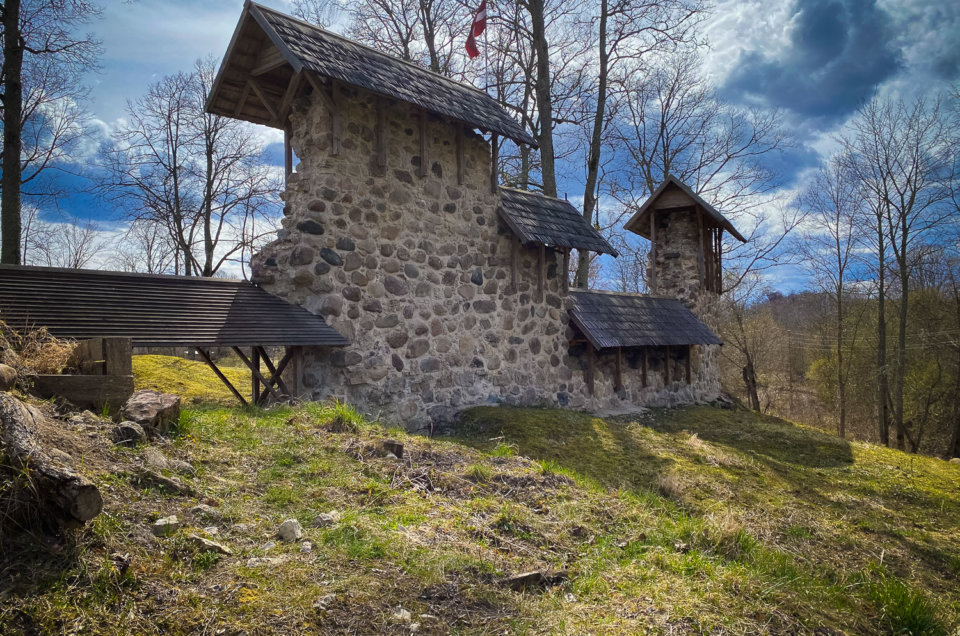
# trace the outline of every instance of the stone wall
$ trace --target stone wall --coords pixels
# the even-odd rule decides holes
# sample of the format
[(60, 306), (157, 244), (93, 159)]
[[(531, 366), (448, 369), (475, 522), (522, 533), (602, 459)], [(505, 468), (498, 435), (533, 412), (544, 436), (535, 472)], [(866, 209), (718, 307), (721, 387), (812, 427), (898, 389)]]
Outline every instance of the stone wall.
[(314, 399), (340, 398), (371, 414), (414, 430), (449, 424), (460, 408), (483, 403), (554, 405), (596, 409), (712, 397), (716, 383), (712, 366), (696, 367), (692, 386), (677, 384), (664, 392), (661, 374), (650, 372), (650, 388), (640, 388), (640, 366), (623, 364), (625, 391), (614, 392), (613, 355), (598, 355), (594, 396), (588, 394), (583, 376), (587, 358), (570, 349), (570, 329), (562, 291), (562, 254), (546, 249), (546, 276), (540, 291), (536, 248), (522, 248), (517, 281), (513, 280), (513, 236), (497, 214), (498, 196), (490, 191), (488, 143), (470, 130), (463, 132), (464, 183), (457, 180), (456, 125), (431, 114), (427, 121), (427, 176), (417, 176), (421, 160), (418, 113), (407, 103), (384, 102), (386, 170), (378, 167), (376, 141), (376, 103), (373, 94), (344, 87), (342, 97), (342, 151), (331, 153), (331, 119), (323, 101), (300, 98), (291, 115), (293, 148), (300, 162), (287, 184), (285, 217), (278, 238), (253, 259), (254, 280), (267, 290), (320, 315), (354, 343), (344, 350), (307, 350), (303, 381)]

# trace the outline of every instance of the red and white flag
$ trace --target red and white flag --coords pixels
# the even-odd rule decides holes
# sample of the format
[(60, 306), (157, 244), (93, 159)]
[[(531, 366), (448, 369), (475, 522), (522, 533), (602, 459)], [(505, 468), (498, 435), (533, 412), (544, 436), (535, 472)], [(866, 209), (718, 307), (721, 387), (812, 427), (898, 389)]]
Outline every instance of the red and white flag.
[(473, 20), (465, 46), (467, 52), (470, 60), (480, 55), (480, 51), (475, 38), (480, 36), (485, 31), (487, 14), (486, 9), (486, 0), (482, 0)]

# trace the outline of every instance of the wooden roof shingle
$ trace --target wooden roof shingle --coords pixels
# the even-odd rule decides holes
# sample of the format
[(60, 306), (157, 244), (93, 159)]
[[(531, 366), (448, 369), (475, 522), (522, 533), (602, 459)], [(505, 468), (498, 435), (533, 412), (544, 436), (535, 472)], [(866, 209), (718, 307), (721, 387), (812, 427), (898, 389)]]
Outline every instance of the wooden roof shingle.
[(702, 209), (706, 216), (707, 223), (722, 228), (727, 231), (735, 238), (744, 243), (748, 240), (740, 234), (728, 219), (708, 203), (688, 186), (672, 175), (667, 175), (665, 179), (625, 224), (623, 228), (649, 239), (649, 219), (648, 215), (651, 209), (657, 209), (659, 200), (665, 196), (668, 190), (677, 190), (688, 199), (689, 203)]
[(616, 257), (618, 253), (603, 237), (568, 201), (542, 195), (537, 193), (500, 187), (501, 205), (499, 211), (507, 224), (523, 243), (536, 243), (554, 247), (575, 248), (587, 251), (610, 254)]
[(571, 291), (569, 295), (569, 312), (572, 320), (597, 350), (614, 347), (659, 346), (673, 346), (722, 344), (721, 340), (685, 306), (677, 299), (620, 293), (592, 291)]
[[(237, 113), (239, 97), (235, 87), (224, 87), (225, 83), (242, 82), (256, 74), (253, 58), (247, 48), (258, 45), (251, 21), (260, 27), (295, 73), (308, 72), (418, 106), (428, 111), (458, 120), (475, 128), (503, 135), (517, 142), (537, 147), (534, 138), (487, 93), (343, 37), (319, 27), (248, 0), (207, 102), (207, 109), (213, 113), (253, 120), (258, 118), (249, 114)], [(277, 126), (277, 120), (264, 116), (263, 124)], [(258, 75), (258, 80), (267, 81), (269, 73)]]
[(23, 266), (0, 265), (0, 319), (15, 328), (46, 326), (52, 335), (67, 339), (84, 339), (102, 337), (131, 337), (134, 346), (153, 347), (182, 346), (345, 346), (350, 342), (318, 316), (244, 281), (194, 277), (167, 276)]

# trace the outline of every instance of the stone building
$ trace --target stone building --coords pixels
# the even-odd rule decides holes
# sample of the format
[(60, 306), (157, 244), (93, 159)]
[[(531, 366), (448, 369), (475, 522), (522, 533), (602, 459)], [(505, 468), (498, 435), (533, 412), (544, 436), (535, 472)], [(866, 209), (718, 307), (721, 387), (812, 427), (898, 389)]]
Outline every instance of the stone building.
[(568, 202), (497, 186), (498, 136), (533, 145), (535, 141), (486, 93), (455, 82), (267, 8), (247, 2), (208, 101), (208, 111), (283, 129), (287, 143), (287, 180), (282, 231), (252, 262), (254, 283), (321, 316), (352, 343), (347, 349), (307, 349), (303, 366), (304, 385), (312, 398), (338, 397), (376, 416), (420, 430), (449, 425), (459, 410), (470, 405), (498, 403), (601, 409), (713, 399), (720, 392), (714, 358), (719, 339), (693, 313), (703, 293), (717, 294), (720, 265), (716, 241), (729, 222), (676, 181), (668, 181), (627, 226), (643, 235), (648, 226), (655, 247), (653, 265), (661, 297), (568, 290), (567, 271), (571, 249), (617, 254)]

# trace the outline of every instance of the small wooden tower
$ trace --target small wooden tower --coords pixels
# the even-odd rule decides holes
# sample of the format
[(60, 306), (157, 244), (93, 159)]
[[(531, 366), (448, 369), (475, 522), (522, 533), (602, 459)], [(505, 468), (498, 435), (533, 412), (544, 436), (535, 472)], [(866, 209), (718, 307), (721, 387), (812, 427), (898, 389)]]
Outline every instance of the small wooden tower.
[(648, 264), (648, 284), (651, 294), (676, 297), (685, 302), (694, 303), (704, 291), (718, 295), (722, 290), (722, 234), (725, 230), (742, 242), (747, 241), (725, 217), (675, 177), (668, 176), (626, 224), (624, 228), (650, 240), (651, 246)]

